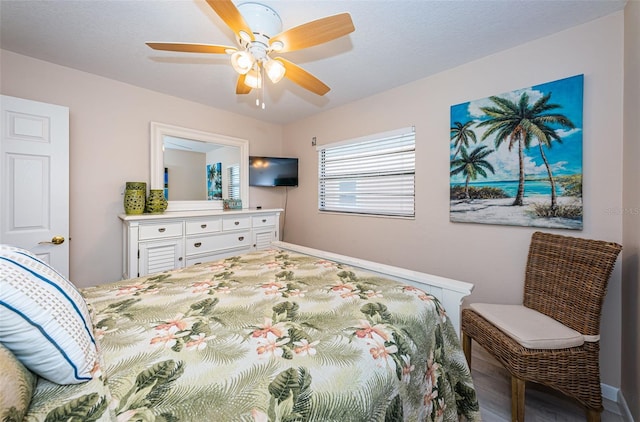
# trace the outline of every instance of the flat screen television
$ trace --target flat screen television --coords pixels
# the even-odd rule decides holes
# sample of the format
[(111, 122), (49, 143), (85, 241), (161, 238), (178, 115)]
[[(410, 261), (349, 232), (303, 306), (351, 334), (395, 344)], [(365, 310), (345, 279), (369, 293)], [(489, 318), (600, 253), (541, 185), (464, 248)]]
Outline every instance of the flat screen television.
[(298, 158), (275, 157), (255, 156), (249, 156), (249, 186), (298, 186)]

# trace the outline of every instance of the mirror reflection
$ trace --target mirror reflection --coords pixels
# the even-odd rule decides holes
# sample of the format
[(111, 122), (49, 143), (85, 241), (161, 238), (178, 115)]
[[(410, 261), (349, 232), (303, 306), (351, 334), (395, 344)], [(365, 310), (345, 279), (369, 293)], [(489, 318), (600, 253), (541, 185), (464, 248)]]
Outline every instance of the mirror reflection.
[(166, 189), (165, 194), (168, 200), (168, 211), (223, 210), (223, 199), (240, 199), (243, 208), (248, 207), (249, 201), (248, 174), (249, 144), (248, 140), (193, 129), (155, 122), (150, 122), (150, 189)]
[(239, 184), (240, 162), (240, 151), (239, 147), (199, 141), (172, 136), (163, 135), (163, 154), (165, 195), (169, 201), (239, 199), (240, 188)]

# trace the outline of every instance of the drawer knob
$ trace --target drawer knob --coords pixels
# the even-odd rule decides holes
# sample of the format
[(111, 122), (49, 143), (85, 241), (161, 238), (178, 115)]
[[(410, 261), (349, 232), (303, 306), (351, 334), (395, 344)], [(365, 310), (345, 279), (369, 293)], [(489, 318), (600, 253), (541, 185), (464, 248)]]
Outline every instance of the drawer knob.
[(235, 221), (234, 223), (235, 225), (239, 225), (241, 223), (239, 221)]
[(158, 230), (161, 234), (162, 233), (166, 231), (166, 228), (162, 227), (163, 228), (159, 228)]
[(243, 241), (245, 237), (243, 236), (242, 236), (238, 237), (239, 242), (240, 241)]
[(194, 242), (194, 247), (196, 247), (196, 248), (201, 246), (202, 243), (200, 242), (196, 242), (195, 244)]
[(200, 228), (201, 227), (203, 229), (205, 229), (207, 226), (207, 224), (201, 224)]
[(262, 219), (262, 222), (265, 223), (266, 223), (267, 220), (266, 219)]

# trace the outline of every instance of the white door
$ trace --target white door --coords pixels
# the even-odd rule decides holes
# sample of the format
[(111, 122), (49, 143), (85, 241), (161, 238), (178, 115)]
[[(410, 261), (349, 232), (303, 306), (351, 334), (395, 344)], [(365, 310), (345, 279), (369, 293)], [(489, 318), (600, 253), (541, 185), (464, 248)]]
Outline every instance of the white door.
[(66, 277), (69, 273), (69, 108), (2, 95), (0, 99), (1, 113), (0, 174), (0, 243), (14, 245), (31, 251)]

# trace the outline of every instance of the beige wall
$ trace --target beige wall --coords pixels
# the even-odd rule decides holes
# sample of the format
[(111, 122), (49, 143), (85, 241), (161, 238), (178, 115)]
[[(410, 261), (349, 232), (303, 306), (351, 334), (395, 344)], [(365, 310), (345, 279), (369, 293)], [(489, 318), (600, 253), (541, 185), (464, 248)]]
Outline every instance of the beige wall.
[(206, 159), (206, 154), (197, 152), (179, 150), (166, 148), (164, 151), (164, 165), (168, 173), (168, 200), (177, 201), (198, 199), (205, 199), (207, 196)]
[[(120, 279), (122, 264), (121, 225), (117, 215), (123, 212), (123, 190), (126, 181), (149, 181), (149, 121), (156, 121), (250, 140), (250, 153), (279, 153), (281, 148), (282, 126), (266, 123), (195, 103), (9, 52), (0, 50), (1, 69), (0, 86), (2, 94), (67, 106), (70, 111), (70, 279), (78, 286), (88, 286)], [(282, 195), (274, 191), (250, 189), (250, 206), (281, 207)]]
[(640, 101), (640, 1), (630, 1), (625, 8), (624, 34), (625, 40), (624, 89), (624, 184), (623, 221), (624, 227), (623, 244), (622, 311), (622, 390), (626, 401), (634, 419), (640, 422), (640, 288), (639, 284), (640, 274), (640, 189), (638, 183), (640, 179)]
[[(622, 242), (622, 216), (609, 210), (622, 207), (622, 135), (623, 13), (618, 13), (604, 18), (476, 61), (286, 126), (284, 132), (284, 153), (300, 158), (300, 187), (290, 192), (285, 240), (475, 283), (472, 301), (520, 302), (522, 295), (524, 266), (532, 228), (458, 223), (449, 223), (449, 114), (451, 105), (578, 74), (585, 74), (584, 99), (584, 229), (579, 232), (554, 230), (559, 233)], [(411, 125), (416, 126), (416, 219), (408, 220), (322, 214), (317, 211), (317, 153), (310, 140), (316, 136), (319, 145)], [(621, 272), (618, 264), (613, 275), (604, 308), (602, 343), (603, 382), (613, 386), (620, 386), (621, 292)]]

